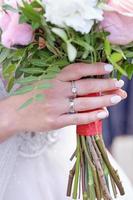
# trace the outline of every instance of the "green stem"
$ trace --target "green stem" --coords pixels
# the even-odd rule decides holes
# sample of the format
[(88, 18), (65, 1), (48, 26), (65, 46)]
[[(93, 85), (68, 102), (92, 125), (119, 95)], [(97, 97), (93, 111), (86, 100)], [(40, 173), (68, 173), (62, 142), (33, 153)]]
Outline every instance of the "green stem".
[(77, 135), (77, 155), (76, 166), (75, 173), (74, 184), (73, 195), (73, 199), (77, 199), (78, 191), (78, 187), (80, 172), (80, 141), (79, 137), (81, 137)]
[(104, 175), (103, 169), (100, 162), (97, 154), (93, 145), (91, 137), (87, 137), (87, 140), (90, 148), (90, 152), (91, 152), (94, 163), (98, 174), (99, 179), (101, 184), (102, 190), (104, 194), (104, 196), (105, 196), (107, 200), (112, 200), (111, 196), (108, 189)]
[(110, 178), (113, 191), (114, 197), (117, 198), (117, 191), (116, 186), (113, 179), (112, 178), (111, 176)]
[(88, 164), (88, 168), (89, 182), (88, 180), (89, 194), (90, 200), (95, 200), (95, 193), (94, 182), (93, 173), (91, 167), (90, 168)]
[(68, 181), (67, 192), (67, 196), (70, 197), (71, 195), (72, 188), (74, 176), (75, 174), (76, 162), (71, 170), (70, 169)]
[(88, 151), (87, 148), (85, 138), (84, 136), (81, 136), (82, 146), (86, 157), (88, 161), (88, 163), (92, 170), (93, 174), (94, 181), (95, 185), (96, 196), (98, 200), (100, 200), (100, 191), (98, 182), (96, 169), (94, 165), (91, 160), (91, 156), (90, 156)]
[(98, 137), (100, 136), (95, 136), (96, 141), (99, 149), (101, 153), (105, 163), (106, 163), (107, 169), (108, 167), (109, 172), (117, 186), (119, 190), (121, 195), (124, 195), (125, 193), (124, 189), (119, 177), (117, 172), (112, 166), (109, 160), (105, 147), (103, 143), (102, 138)]

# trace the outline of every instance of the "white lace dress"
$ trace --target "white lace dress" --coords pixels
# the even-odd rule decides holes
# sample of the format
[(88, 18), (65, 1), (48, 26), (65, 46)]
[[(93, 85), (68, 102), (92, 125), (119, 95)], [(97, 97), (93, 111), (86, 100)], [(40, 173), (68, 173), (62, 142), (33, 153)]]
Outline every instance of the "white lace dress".
[[(48, 133), (29, 133), (27, 134), (23, 133), (16, 136), (1, 144), (0, 145), (0, 200), (67, 200), (66, 194), (67, 180), (68, 174), (72, 164), (69, 160), (72, 154), (75, 149), (76, 142), (75, 131), (75, 127), (71, 126), (60, 130)], [(112, 157), (111, 159), (114, 164), (120, 171), (121, 177), (126, 189), (126, 196), (117, 198), (120, 200), (133, 200), (133, 191), (129, 181), (122, 171), (115, 162)], [(0, 95), (4, 96), (5, 94), (2, 83), (0, 83)]]

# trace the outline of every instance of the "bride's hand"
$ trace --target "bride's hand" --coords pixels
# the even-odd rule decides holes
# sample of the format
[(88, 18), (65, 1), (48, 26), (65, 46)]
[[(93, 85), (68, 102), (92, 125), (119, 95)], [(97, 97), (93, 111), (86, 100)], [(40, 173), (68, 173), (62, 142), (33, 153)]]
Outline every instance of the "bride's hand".
[[(72, 64), (65, 68), (60, 72), (55, 79), (48, 81), (52, 82), (52, 87), (49, 89), (41, 91), (34, 91), (23, 95), (15, 96), (10, 97), (0, 102), (0, 119), (1, 123), (0, 128), (0, 137), (6, 137), (20, 131), (48, 131), (71, 125), (86, 124), (94, 121), (100, 119), (106, 118), (108, 115), (108, 111), (104, 107), (112, 106), (118, 103), (123, 99), (127, 97), (126, 92), (120, 89), (124, 84), (123, 80), (118, 81), (114, 79), (97, 79), (91, 78), (81, 79), (86, 76), (102, 75), (109, 74), (114, 68), (110, 65), (102, 63), (90, 64), (76, 63), (78, 64)], [(71, 81), (75, 81), (75, 83), (77, 90), (77, 95), (80, 96), (86, 95), (92, 93), (101, 92), (103, 96), (93, 97), (76, 97), (74, 100), (74, 104), (75, 114), (69, 114), (70, 108), (70, 103), (69, 98), (73, 96), (72, 89)], [(46, 96), (42, 102), (35, 102), (31, 104), (31, 105), (24, 109), (18, 110), (19, 107), (34, 94), (40, 93), (41, 92)]]

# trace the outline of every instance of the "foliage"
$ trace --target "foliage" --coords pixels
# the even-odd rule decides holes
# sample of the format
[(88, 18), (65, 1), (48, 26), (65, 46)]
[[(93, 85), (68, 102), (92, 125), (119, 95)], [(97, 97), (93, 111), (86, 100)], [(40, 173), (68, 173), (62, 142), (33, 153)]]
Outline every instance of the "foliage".
[[(21, 46), (17, 45), (12, 49), (8, 49), (0, 45), (0, 63), (3, 67), (3, 75), (7, 82), (7, 90), (10, 91), (15, 83), (19, 83), (21, 86), (26, 85), (30, 88), (32, 83), (36, 81), (53, 78), (59, 71), (67, 65), (73, 62), (83, 62), (87, 63), (98, 62), (108, 62), (113, 64), (115, 73), (119, 79), (123, 75), (131, 79), (133, 72), (133, 64), (132, 60), (133, 54), (133, 45), (126, 46), (115, 46), (110, 44), (107, 38), (108, 33), (106, 33), (102, 30), (97, 30), (97, 26), (94, 26), (93, 30), (88, 34), (83, 35), (74, 31), (73, 29), (66, 27), (68, 28), (61, 29), (47, 22), (46, 21), (44, 16), (45, 10), (40, 1), (35, 0), (30, 5), (23, 0), (23, 6), (19, 6), (17, 10), (8, 5), (4, 5), (4, 10), (10, 10), (13, 12), (20, 12), (20, 23), (25, 22), (31, 24), (35, 32), (35, 37), (34, 42), (26, 46)], [(75, 56), (74, 54), (71, 61), (68, 55), (73, 52), (75, 48)], [(56, 33), (54, 29), (57, 29)]]

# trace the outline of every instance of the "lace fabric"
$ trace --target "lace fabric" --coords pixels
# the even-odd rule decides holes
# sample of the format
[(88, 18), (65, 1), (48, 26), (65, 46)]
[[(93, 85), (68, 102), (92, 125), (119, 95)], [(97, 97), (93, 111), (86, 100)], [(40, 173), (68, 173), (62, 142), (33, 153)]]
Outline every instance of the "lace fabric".
[(21, 138), (22, 142), (20, 146), (19, 147), (19, 155), (21, 155), (21, 156), (30, 158), (39, 156), (40, 154), (44, 152), (46, 148), (47, 148), (51, 145), (52, 145), (58, 141), (58, 135), (57, 133), (53, 131), (54, 132), (44, 133), (41, 132), (35, 133), (34, 132), (30, 133), (20, 134), (19, 137)]

